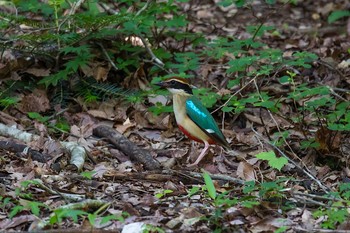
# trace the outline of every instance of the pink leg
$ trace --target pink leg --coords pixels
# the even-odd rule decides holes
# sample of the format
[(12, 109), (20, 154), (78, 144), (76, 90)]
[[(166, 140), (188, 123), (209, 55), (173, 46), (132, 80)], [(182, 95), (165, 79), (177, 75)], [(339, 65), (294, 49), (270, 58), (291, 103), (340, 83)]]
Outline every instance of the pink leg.
[(206, 153), (209, 147), (209, 143), (205, 141), (204, 144), (205, 142), (205, 147), (203, 149), (201, 153), (198, 157), (194, 163), (187, 165), (189, 167), (195, 166), (202, 160)]

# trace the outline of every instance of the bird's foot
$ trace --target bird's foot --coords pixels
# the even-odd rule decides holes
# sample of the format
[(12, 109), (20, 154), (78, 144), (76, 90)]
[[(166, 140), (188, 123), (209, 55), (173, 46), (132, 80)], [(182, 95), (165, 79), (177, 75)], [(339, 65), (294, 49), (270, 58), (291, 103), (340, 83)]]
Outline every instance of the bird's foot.
[(188, 166), (186, 167), (193, 167), (199, 165), (197, 164), (199, 163), (195, 162), (191, 164), (186, 165)]

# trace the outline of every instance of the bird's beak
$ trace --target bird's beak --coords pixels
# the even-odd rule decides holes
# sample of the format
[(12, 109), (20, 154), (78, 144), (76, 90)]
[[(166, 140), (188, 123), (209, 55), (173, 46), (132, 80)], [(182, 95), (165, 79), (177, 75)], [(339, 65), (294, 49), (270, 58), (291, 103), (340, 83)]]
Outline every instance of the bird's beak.
[(159, 86), (165, 88), (168, 86), (166, 82), (160, 82), (153, 85)]

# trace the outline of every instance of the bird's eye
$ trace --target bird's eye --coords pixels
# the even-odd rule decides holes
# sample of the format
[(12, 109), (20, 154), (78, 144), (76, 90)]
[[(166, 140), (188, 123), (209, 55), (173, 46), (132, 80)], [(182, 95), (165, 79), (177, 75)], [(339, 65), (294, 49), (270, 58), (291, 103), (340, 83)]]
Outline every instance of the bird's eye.
[(175, 80), (171, 80), (170, 83), (171, 84), (173, 85), (177, 83), (176, 82)]

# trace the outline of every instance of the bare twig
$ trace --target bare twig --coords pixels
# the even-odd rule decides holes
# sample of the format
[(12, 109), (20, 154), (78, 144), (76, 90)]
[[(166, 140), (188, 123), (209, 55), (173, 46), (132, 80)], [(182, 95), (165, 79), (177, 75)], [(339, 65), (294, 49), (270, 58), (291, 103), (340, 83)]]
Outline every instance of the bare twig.
[(164, 64), (159, 58), (158, 59), (150, 48), (146, 40), (143, 36), (139, 35), (140, 38), (143, 44), (147, 51), (150, 55), (151, 57), (151, 61), (156, 63), (157, 64), (161, 67), (164, 67)]
[(326, 67), (331, 70), (336, 72), (341, 76), (344, 81), (346, 77), (339, 69), (337, 69), (330, 64), (324, 60), (320, 59), (318, 59), (317, 62), (318, 63), (325, 66)]
[[(305, 169), (298, 165), (297, 167), (301, 169), (306, 174), (312, 175), (313, 179), (316, 179), (311, 173), (307, 167), (303, 162), (296, 154), (291, 147), (285, 138), (286, 137), (282, 137), (284, 142), (292, 153), (293, 153), (294, 157), (298, 159), (302, 164)], [(272, 114), (270, 110), (267, 109), (268, 112), (275, 125), (276, 126), (279, 133), (283, 133), (282, 132), (276, 120)], [(258, 87), (256, 82), (254, 81), (255, 86), (258, 93), (261, 99), (263, 100), (262, 95), (261, 97), (260, 91)], [(275, 148), (278, 148), (275, 146), (267, 140), (265, 140), (264, 138), (262, 139), (268, 142), (269, 144)], [(284, 158), (285, 157), (290, 161), (292, 161), (287, 155), (283, 154)], [(319, 183), (320, 187), (325, 191), (327, 191), (322, 188), (323, 184)], [(253, 130), (256, 134), (257, 132)], [(281, 151), (282, 150), (277, 149), (277, 150)], [(296, 165), (296, 163), (292, 162)], [(320, 182), (321, 181), (316, 180), (319, 182)]]
[[(343, 101), (347, 102), (349, 100), (347, 100), (338, 94), (336, 93), (334, 88), (329, 86), (326, 86), (330, 91), (333, 95), (337, 97)], [(346, 92), (350, 92), (348, 89)]]
[(115, 63), (114, 63), (108, 54), (104, 47), (101, 43), (97, 43), (101, 48), (103, 53), (109, 62), (116, 71), (117, 71), (119, 70)]
[(337, 230), (325, 229), (315, 229), (309, 230), (311, 229), (306, 229), (299, 227), (297, 227), (293, 229), (297, 232), (302, 232), (311, 233), (315, 232), (320, 233), (349, 233), (349, 230), (343, 230), (335, 229)]
[[(220, 180), (229, 181), (233, 182), (237, 184), (243, 185), (245, 181), (240, 179), (234, 178), (230, 176), (221, 174), (209, 174), (212, 179)], [(194, 177), (203, 177), (203, 174), (201, 173), (194, 172), (190, 172), (190, 174)]]
[(136, 14), (136, 16), (140, 15), (148, 6), (151, 2), (153, 0), (148, 0), (145, 4)]
[(42, 189), (51, 194), (58, 195), (67, 200), (68, 201), (81, 201), (85, 199), (85, 195), (73, 194), (64, 193), (56, 191), (57, 190), (52, 190), (52, 189), (45, 185), (41, 179), (35, 179), (33, 180), (37, 182), (35, 183), (37, 187)]
[[(199, 182), (203, 182), (203, 173), (187, 171), (168, 170), (163, 170), (162, 173), (167, 174), (178, 174), (186, 177), (190, 179), (194, 179), (198, 181)], [(216, 180), (220, 180), (232, 182), (236, 184), (243, 185), (245, 181), (240, 179), (235, 178), (228, 175), (218, 174), (209, 174), (212, 179)]]
[(333, 197), (329, 197), (312, 194), (299, 192), (292, 192), (292, 195), (296, 195), (309, 197), (315, 199), (327, 201), (335, 201), (342, 202), (345, 201), (339, 198)]
[(230, 102), (232, 98), (242, 91), (244, 89), (258, 77), (256, 76), (251, 80), (238, 90), (232, 95), (229, 98), (226, 102), (210, 113), (212, 114), (214, 113), (225, 106)]
[(301, 203), (303, 203), (305, 205), (311, 205), (309, 204), (323, 207), (325, 207), (329, 206), (321, 202), (315, 200), (302, 197), (294, 197), (295, 201), (296, 202), (300, 204)]
[(86, 0), (78, 0), (77, 2), (73, 3), (71, 9), (68, 14), (69, 15), (73, 15), (77, 10), (85, 1)]

